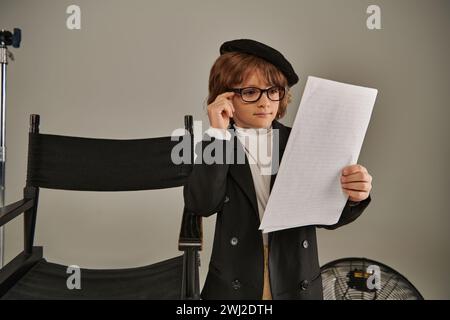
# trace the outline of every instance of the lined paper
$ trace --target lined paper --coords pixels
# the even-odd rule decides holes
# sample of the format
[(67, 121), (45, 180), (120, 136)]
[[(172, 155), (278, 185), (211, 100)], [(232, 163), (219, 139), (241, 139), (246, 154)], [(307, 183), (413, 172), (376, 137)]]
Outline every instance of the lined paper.
[(363, 87), (309, 76), (285, 151), (264, 214), (260, 227), (265, 233), (290, 228), (309, 225), (331, 225), (337, 223), (348, 198), (341, 188), (340, 178), (342, 170), (345, 166), (356, 164), (358, 159), (378, 91), (372, 88)]

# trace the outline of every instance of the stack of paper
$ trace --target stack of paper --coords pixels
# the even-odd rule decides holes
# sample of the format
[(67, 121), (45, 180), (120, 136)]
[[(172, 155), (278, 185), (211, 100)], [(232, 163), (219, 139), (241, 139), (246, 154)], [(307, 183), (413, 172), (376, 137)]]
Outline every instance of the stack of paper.
[(268, 201), (260, 228), (264, 232), (268, 232), (308, 225), (332, 225), (338, 221), (347, 200), (347, 196), (341, 188), (340, 178), (343, 167), (357, 163), (378, 90), (312, 77), (308, 77), (306, 85), (291, 133)]

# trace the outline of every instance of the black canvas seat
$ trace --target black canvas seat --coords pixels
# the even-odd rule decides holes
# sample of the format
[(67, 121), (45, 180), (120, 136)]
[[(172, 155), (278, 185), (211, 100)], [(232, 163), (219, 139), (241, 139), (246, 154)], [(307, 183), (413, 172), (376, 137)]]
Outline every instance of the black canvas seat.
[(173, 300), (180, 299), (183, 265), (183, 255), (147, 266), (137, 268), (121, 269), (80, 269), (82, 280), (82, 286), (80, 290), (68, 290), (67, 283), (68, 275), (66, 266), (48, 262), (44, 258), (37, 262), (2, 298), (6, 300), (11, 299), (85, 299), (89, 300), (100, 299), (130, 299), (135, 300), (146, 299), (168, 299)]

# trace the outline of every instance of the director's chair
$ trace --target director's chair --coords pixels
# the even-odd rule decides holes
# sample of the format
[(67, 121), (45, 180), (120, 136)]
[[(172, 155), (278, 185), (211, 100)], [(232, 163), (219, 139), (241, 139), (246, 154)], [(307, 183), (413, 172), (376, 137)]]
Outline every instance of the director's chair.
[[(82, 288), (78, 290), (70, 290), (67, 286), (67, 266), (49, 262), (43, 256), (43, 247), (33, 245), (38, 208), (39, 188), (85, 191), (129, 191), (162, 189), (182, 186), (192, 169), (192, 162), (175, 165), (171, 159), (172, 148), (180, 142), (167, 137), (131, 140), (117, 140), (73, 137), (39, 133), (40, 116), (31, 114), (28, 153), (27, 176), (23, 199), (0, 209), (0, 227), (22, 214), (24, 215), (24, 250), (0, 270), (0, 299), (199, 299), (199, 252), (202, 248), (202, 222), (200, 217), (183, 210), (178, 246), (182, 255), (144, 267), (121, 269), (81, 269)], [(192, 116), (185, 116), (185, 124), (186, 134), (179, 138), (186, 139), (193, 146)], [(193, 152), (189, 155), (193, 159)]]

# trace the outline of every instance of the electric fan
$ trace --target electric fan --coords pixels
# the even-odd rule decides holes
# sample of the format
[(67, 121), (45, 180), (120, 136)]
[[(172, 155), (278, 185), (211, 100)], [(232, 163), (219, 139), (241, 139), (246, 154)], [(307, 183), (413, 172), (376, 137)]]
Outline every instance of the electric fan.
[(325, 300), (423, 300), (422, 296), (419, 292), (406, 278), (396, 271), (389, 267), (379, 262), (365, 258), (344, 258), (338, 260), (332, 261), (321, 267), (321, 273)]

